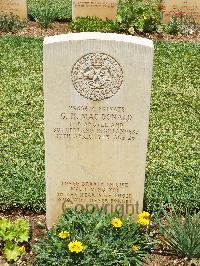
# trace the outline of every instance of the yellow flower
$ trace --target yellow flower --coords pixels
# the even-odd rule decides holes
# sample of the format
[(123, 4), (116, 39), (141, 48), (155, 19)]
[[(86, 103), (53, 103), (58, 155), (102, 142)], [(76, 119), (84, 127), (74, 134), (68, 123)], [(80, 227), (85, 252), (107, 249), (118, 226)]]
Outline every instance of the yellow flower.
[(134, 253), (135, 252), (139, 249), (138, 248), (136, 245), (132, 245), (131, 249)]
[(139, 218), (137, 222), (138, 223), (143, 226), (148, 226), (150, 222), (150, 220), (148, 219), (143, 218)]
[(83, 252), (84, 247), (82, 243), (81, 242), (76, 240), (77, 241), (73, 241), (68, 244), (69, 251), (79, 253), (79, 252)]
[(21, 254), (25, 252), (25, 248), (26, 247), (22, 246), (20, 248), (19, 246), (19, 251)]
[(111, 222), (114, 227), (118, 228), (122, 227), (122, 223), (123, 224), (121, 220), (119, 218), (115, 217), (116, 218), (113, 218)]
[(150, 217), (150, 213), (144, 211), (140, 213), (139, 212), (138, 216), (139, 220), (141, 218), (149, 219)]
[(57, 235), (61, 238), (64, 239), (70, 236), (70, 233), (67, 231), (62, 231)]

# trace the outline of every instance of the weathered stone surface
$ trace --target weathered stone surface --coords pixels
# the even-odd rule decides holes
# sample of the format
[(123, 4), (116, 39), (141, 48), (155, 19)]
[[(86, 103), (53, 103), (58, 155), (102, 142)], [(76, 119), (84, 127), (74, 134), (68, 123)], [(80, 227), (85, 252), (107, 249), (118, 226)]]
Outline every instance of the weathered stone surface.
[(107, 19), (112, 20), (116, 20), (117, 10), (117, 0), (105, 0), (107, 1), (101, 0), (93, 0), (89, 1), (81, 0), (73, 0), (72, 3), (72, 18), (75, 19), (78, 17), (88, 17), (86, 16), (92, 17), (96, 17), (105, 20)]
[(166, 23), (170, 22), (172, 16), (176, 15), (177, 16), (180, 11), (189, 16), (192, 16), (195, 20), (196, 22), (200, 23), (200, 1), (198, 0), (164, 0), (162, 1), (163, 11), (163, 22)]
[(153, 42), (142, 38), (116, 34), (90, 33), (78, 33), (49, 37), (44, 39), (44, 82), (45, 104), (45, 133), (47, 202), (47, 222), (49, 228), (56, 222), (63, 209), (71, 206), (91, 208), (93, 206), (104, 207), (109, 211), (121, 209), (123, 214), (140, 212), (143, 207), (143, 199), (149, 113), (153, 56)]
[(27, 1), (25, 0), (0, 0), (0, 14), (3, 15), (9, 15), (11, 14), (20, 18), (21, 19), (27, 19)]

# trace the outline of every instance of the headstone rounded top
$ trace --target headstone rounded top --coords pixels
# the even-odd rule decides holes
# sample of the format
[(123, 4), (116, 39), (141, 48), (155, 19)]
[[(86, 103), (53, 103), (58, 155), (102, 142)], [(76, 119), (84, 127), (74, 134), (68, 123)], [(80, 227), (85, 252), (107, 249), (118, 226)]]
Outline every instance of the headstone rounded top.
[(44, 45), (60, 42), (84, 40), (93, 40), (112, 41), (116, 41), (121, 42), (132, 43), (140, 45), (152, 47), (153, 49), (153, 41), (146, 38), (139, 37), (135, 36), (122, 34), (112, 33), (91, 32), (83, 32), (81, 33), (73, 33), (57, 35), (51, 36), (44, 38)]

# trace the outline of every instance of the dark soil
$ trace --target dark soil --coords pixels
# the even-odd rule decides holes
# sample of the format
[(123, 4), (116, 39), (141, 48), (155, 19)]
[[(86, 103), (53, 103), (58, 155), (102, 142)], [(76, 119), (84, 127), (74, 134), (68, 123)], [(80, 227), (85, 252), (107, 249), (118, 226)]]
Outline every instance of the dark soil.
[[(41, 37), (50, 36), (54, 35), (65, 34), (70, 32), (69, 26), (67, 22), (55, 22), (50, 25), (48, 29), (45, 29), (41, 27), (38, 23), (33, 21), (28, 21), (27, 26), (15, 33), (8, 32), (10, 33), (2, 32), (0, 30), (0, 35), (7, 35), (5, 36), (12, 35), (22, 36)], [(142, 34), (135, 34), (136, 36), (145, 37), (154, 40), (161, 40), (172, 41), (174, 42), (181, 41), (200, 42), (200, 32), (196, 33), (184, 35), (182, 34), (172, 35), (164, 33), (160, 34), (158, 33), (154, 33), (148, 34), (150, 33)]]
[(65, 34), (69, 32), (68, 26), (66, 22), (55, 22), (50, 25), (49, 28), (45, 29), (40, 26), (37, 22), (30, 21), (26, 24), (28, 25), (15, 33), (8, 32), (8, 33), (0, 31), (0, 35), (7, 35), (5, 36), (12, 35), (22, 36), (39, 37), (51, 36), (54, 35)]

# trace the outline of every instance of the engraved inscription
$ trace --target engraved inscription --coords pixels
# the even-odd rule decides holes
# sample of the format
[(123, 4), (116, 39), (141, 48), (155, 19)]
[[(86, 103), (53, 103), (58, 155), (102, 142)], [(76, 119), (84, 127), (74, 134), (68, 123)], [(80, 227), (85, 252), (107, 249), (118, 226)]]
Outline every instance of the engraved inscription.
[(115, 59), (109, 55), (102, 53), (91, 53), (85, 55), (78, 60), (73, 67), (71, 75), (72, 82), (77, 92), (81, 95), (86, 98), (94, 101), (98, 101), (106, 99), (111, 97), (117, 93), (121, 86), (123, 81), (123, 72), (121, 67)]
[(118, 210), (122, 211), (123, 215), (130, 214), (138, 213), (138, 202), (134, 202), (131, 194), (128, 182), (112, 182), (82, 181), (67, 181), (66, 182), (64, 178), (61, 182), (61, 186), (59, 192), (57, 192), (57, 201), (62, 203), (63, 210), (70, 207), (90, 209), (94, 207), (98, 209), (103, 208), (110, 212)]
[(174, 16), (178, 17), (187, 15), (190, 16), (196, 20), (196, 22), (200, 22), (200, 5), (198, 1), (199, 0), (193, 0), (187, 1), (189, 0), (175, 1), (163, 0), (162, 4), (163, 16), (163, 21), (165, 22), (169, 22), (172, 16)]
[(97, 8), (114, 8), (116, 6), (116, 2), (99, 1), (74, 1), (72, 3), (74, 8), (75, 7), (79, 7), (94, 8), (94, 7)]
[(26, 19), (27, 17), (27, 5), (26, 0), (0, 0), (0, 15), (11, 15), (19, 17), (17, 18)]
[(63, 199), (69, 198), (72, 203), (78, 202), (95, 203), (93, 202), (100, 203), (132, 203), (132, 195), (127, 191), (129, 191), (129, 187), (127, 182), (120, 182), (122, 183), (114, 182), (116, 183), (110, 182), (86, 182), (68, 181), (62, 180), (63, 191), (58, 193), (58, 200), (60, 199), (61, 201), (61, 197), (62, 195)]
[(53, 133), (57, 139), (66, 139), (71, 140), (75, 139), (84, 140), (102, 140), (106, 141), (110, 140), (119, 141), (134, 141), (139, 132), (132, 124), (134, 120), (135, 114), (127, 113), (125, 107), (121, 106), (100, 106), (96, 107), (92, 106), (69, 106), (61, 113), (60, 113), (59, 117), (62, 122), (62, 127), (57, 127), (53, 128)]

